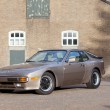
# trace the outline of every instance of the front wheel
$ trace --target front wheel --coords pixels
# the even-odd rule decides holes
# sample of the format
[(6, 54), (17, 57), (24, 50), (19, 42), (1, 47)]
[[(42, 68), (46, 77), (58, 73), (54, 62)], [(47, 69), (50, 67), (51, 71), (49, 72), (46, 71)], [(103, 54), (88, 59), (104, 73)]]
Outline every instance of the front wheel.
[(87, 89), (88, 88), (94, 89), (99, 87), (100, 86), (101, 78), (100, 72), (96, 69), (94, 69), (91, 75), (91, 79), (89, 81), (86, 85), (87, 85)]
[(45, 73), (44, 74), (41, 78), (40, 84), (40, 88), (37, 90), (35, 90), (35, 92), (42, 95), (46, 95), (52, 93), (55, 88), (55, 80), (54, 76), (50, 73), (47, 72)]

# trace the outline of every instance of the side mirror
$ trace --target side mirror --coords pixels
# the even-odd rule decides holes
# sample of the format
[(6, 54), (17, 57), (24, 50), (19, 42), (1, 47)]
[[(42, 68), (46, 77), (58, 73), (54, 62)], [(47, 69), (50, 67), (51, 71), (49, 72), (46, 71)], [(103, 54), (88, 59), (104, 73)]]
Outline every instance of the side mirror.
[(28, 62), (30, 60), (26, 59), (25, 62)]
[(29, 58), (28, 58), (24, 61), (27, 62), (29, 61)]

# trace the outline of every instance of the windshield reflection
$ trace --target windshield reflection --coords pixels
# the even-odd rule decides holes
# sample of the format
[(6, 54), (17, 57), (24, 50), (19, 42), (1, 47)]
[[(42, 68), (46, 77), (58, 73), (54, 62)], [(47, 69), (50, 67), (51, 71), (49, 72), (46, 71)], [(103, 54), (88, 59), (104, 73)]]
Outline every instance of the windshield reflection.
[(61, 62), (66, 54), (67, 51), (65, 50), (50, 50), (52, 51), (48, 50), (50, 51), (40, 51), (34, 55), (28, 60), (25, 62), (57, 62), (55, 61), (60, 62)]

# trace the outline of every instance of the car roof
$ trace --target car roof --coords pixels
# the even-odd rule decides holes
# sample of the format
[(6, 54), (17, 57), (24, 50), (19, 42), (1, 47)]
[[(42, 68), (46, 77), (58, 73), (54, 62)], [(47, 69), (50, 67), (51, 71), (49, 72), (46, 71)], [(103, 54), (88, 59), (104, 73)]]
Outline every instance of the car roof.
[(39, 50), (42, 51), (83, 51), (85, 50), (75, 49), (49, 49), (45, 50)]

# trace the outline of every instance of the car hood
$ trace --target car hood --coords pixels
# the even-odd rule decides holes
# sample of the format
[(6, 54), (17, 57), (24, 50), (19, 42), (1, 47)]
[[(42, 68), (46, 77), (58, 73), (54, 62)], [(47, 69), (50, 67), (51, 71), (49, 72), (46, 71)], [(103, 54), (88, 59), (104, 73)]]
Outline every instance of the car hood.
[(26, 75), (27, 73), (31, 73), (40, 69), (48, 67), (50, 64), (48, 63), (37, 63), (32, 62), (28, 63), (25, 63), (13, 65), (1, 68), (0, 69), (0, 76), (4, 76), (11, 75), (11, 76), (16, 75)]
[(30, 69), (43, 66), (47, 64), (41, 63), (23, 63), (21, 64), (17, 64), (5, 67), (1, 68), (0, 69), (1, 70), (8, 70), (21, 69)]

